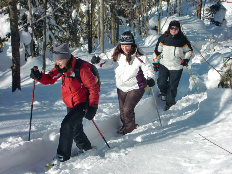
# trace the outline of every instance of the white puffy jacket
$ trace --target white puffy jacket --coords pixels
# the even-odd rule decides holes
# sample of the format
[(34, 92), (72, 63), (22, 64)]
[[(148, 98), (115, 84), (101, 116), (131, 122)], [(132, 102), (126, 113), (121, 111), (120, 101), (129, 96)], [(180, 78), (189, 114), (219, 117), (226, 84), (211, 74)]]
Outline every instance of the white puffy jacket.
[(191, 59), (193, 52), (191, 45), (186, 37), (181, 37), (180, 33), (174, 36), (173, 37), (170, 33), (168, 36), (163, 35), (162, 34), (158, 40), (154, 53), (154, 62), (158, 62), (158, 61), (169, 70), (178, 70), (183, 69), (183, 66), (181, 64), (181, 60), (185, 58)]
[(118, 57), (117, 61), (113, 61), (112, 56), (114, 52), (115, 48), (110, 52), (106, 53), (101, 59), (100, 64), (99, 62), (100, 67), (104, 68), (108, 68), (113, 65), (115, 72), (116, 85), (117, 87), (118, 88), (124, 92), (127, 92), (136, 89), (145, 88), (146, 86), (146, 79), (151, 78), (155, 79), (155, 74), (153, 66), (150, 62), (147, 57), (144, 53), (140, 48), (138, 48), (141, 53), (145, 55), (141, 56), (137, 56), (136, 53), (131, 56), (132, 59), (130, 63), (126, 62), (126, 56), (123, 54), (119, 54)]

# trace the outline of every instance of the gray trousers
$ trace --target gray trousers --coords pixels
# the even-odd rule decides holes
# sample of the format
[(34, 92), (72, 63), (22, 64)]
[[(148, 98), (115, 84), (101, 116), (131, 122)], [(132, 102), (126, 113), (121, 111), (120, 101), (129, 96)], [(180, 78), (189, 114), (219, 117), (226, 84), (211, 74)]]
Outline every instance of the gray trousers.
[(139, 102), (143, 95), (145, 91), (143, 88), (141, 89), (136, 89), (128, 92), (124, 92), (119, 89), (117, 89), (119, 103), (120, 115), (121, 120), (123, 124), (123, 130), (125, 134), (128, 133), (132, 132), (135, 128), (135, 114), (134, 110), (138, 102)]

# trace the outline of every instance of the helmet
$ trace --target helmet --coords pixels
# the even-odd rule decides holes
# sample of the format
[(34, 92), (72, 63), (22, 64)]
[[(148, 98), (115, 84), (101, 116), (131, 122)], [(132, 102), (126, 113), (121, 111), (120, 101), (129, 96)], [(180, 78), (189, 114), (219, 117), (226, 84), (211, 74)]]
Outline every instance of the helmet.
[(127, 31), (125, 32), (120, 36), (119, 41), (120, 44), (127, 45), (135, 44), (135, 42), (133, 34), (132, 35), (131, 31)]

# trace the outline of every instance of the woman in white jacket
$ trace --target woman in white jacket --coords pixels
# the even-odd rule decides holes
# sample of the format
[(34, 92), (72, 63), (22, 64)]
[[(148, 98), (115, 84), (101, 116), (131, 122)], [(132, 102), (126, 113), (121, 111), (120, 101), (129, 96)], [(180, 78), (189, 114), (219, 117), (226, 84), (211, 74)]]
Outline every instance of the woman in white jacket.
[(157, 81), (157, 83), (161, 93), (160, 94), (162, 100), (166, 100), (166, 110), (167, 110), (176, 103), (175, 99), (177, 94), (177, 90), (184, 66), (187, 66), (190, 59), (191, 59), (193, 52), (191, 45), (187, 38), (183, 33), (181, 29), (179, 21), (171, 21), (169, 25), (168, 30), (159, 38), (154, 51), (154, 67), (155, 71), (159, 71), (159, 75)]
[(117, 89), (119, 103), (120, 115), (121, 120), (123, 124), (122, 128), (117, 132), (121, 134), (126, 134), (132, 132), (136, 127), (135, 120), (135, 116), (134, 109), (142, 97), (144, 93), (144, 88), (147, 86), (151, 87), (155, 85), (155, 74), (153, 66), (150, 62), (145, 54), (135, 43), (133, 35), (130, 31), (126, 31), (120, 36), (119, 43), (113, 50), (113, 51), (108, 53), (102, 58), (94, 56), (91, 61), (94, 64), (99, 64), (103, 68), (107, 68), (113, 65), (115, 72), (116, 85)]

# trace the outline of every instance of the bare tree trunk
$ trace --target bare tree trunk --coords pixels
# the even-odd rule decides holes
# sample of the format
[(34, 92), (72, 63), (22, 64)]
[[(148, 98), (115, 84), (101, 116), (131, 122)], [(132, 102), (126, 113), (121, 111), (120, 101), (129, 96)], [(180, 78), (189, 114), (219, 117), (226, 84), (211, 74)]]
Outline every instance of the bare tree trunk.
[[(194, 2), (193, 0), (193, 6), (194, 6), (196, 11), (198, 11), (198, 7), (195, 0)], [(196, 12), (195, 14), (197, 14)]]
[[(116, 18), (116, 42), (120, 41), (119, 40), (119, 26), (120, 22), (117, 16), (119, 16), (119, 12), (118, 9), (117, 9), (116, 14), (117, 15)], [(120, 0), (117, 0), (116, 3), (117, 8), (118, 6), (120, 4)]]
[(18, 15), (17, 4), (17, 0), (10, 0), (8, 1), (9, 5), (10, 21), (11, 37), (12, 55), (12, 92), (13, 92), (17, 89), (21, 90), (20, 77), (20, 51), (19, 53), (20, 42), (18, 26)]
[(178, 15), (181, 16), (182, 14), (181, 1), (182, 0), (179, 0), (178, 11)]
[(91, 53), (92, 53), (92, 9), (91, 11), (92, 7), (92, 4), (89, 4), (88, 2), (87, 9), (88, 7), (87, 14), (88, 22), (87, 20), (88, 35), (88, 52)]
[(145, 2), (145, 7), (146, 21), (145, 26), (144, 37), (148, 36), (147, 35), (148, 27), (149, 20), (148, 9), (148, 0), (145, 0), (144, 4)]
[(206, 0), (204, 1), (202, 7), (203, 5), (203, 11), (202, 9), (203, 13), (203, 21), (205, 21), (205, 12), (204, 14), (205, 8)]
[(175, 0), (174, 7), (174, 14), (176, 14), (176, 13), (177, 9), (176, 11), (177, 7), (177, 0)]
[(118, 18), (116, 18), (116, 44), (119, 40), (119, 29), (120, 23)]
[(29, 21), (31, 29), (31, 41), (30, 46), (31, 56), (34, 57), (35, 57), (34, 48), (34, 42), (33, 38), (34, 32), (34, 26), (32, 26), (33, 21), (32, 10), (31, 4), (32, 6), (31, 1), (32, 0), (28, 0), (29, 14)]
[(111, 13), (112, 11), (111, 16), (111, 44), (115, 46), (116, 44), (116, 16), (115, 7), (115, 3), (112, 3), (111, 6)]
[(140, 7), (141, 13), (140, 12), (141, 16), (141, 35), (143, 39), (144, 30), (144, 26), (143, 28), (144, 24), (144, 3), (143, 5), (144, 1), (145, 0), (140, 0), (140, 5), (141, 3)]
[[(78, 38), (81, 38), (77, 36), (78, 32), (77, 26), (78, 24), (77, 23), (78, 21), (77, 16), (76, 16), (73, 22), (74, 32), (73, 36), (75, 45), (77, 48), (79, 45), (79, 43), (80, 39)], [(80, 3), (80, 1), (79, 0), (78, 0), (74, 2), (74, 8), (76, 11), (78, 16), (79, 11)]]
[(100, 0), (100, 41), (101, 53), (104, 53), (104, 0)]
[(170, 9), (169, 10), (170, 6), (170, 0), (167, 0), (167, 14), (166, 12), (167, 17), (169, 17), (169, 13)]
[[(46, 17), (43, 19), (43, 48), (42, 52), (43, 62), (42, 72), (45, 73), (46, 67)], [(44, 16), (46, 16), (47, 7), (47, 0), (43, 0), (44, 4), (43, 5), (44, 12)]]
[(161, 35), (161, 26), (160, 21), (162, 10), (162, 0), (159, 0), (159, 4), (158, 11), (159, 12), (158, 15), (158, 34)]
[(104, 27), (105, 26), (104, 32), (105, 30), (106, 34), (106, 39), (109, 43), (110, 41), (110, 29), (111, 23), (109, 22), (110, 20), (109, 15), (107, 15), (105, 23)]
[(199, 0), (198, 5), (197, 16), (200, 20), (201, 18), (201, 14), (202, 4), (202, 0)]
[(100, 13), (101, 15), (100, 7), (100, 3), (101, 2), (97, 1), (98, 11), (98, 15), (99, 17), (97, 19), (97, 25), (98, 23), (97, 27), (97, 31), (98, 45), (100, 42)]

